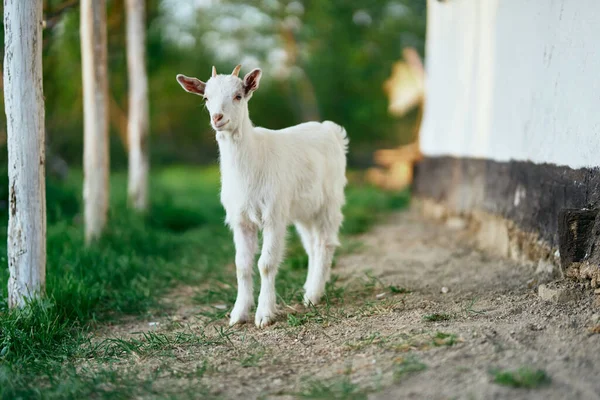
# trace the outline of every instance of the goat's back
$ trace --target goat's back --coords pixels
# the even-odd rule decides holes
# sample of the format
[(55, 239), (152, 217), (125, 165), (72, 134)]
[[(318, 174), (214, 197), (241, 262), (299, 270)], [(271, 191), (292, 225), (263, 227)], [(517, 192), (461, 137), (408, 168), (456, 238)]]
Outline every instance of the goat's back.
[(266, 156), (271, 158), (266, 162), (272, 168), (277, 168), (276, 174), (282, 187), (287, 187), (291, 202), (292, 218), (302, 220), (324, 208), (330, 208), (339, 210), (344, 203), (344, 188), (346, 184), (346, 156), (348, 139), (344, 128), (330, 121), (322, 122), (307, 122), (280, 130), (269, 130), (262, 128), (255, 128), (257, 132), (265, 142)]

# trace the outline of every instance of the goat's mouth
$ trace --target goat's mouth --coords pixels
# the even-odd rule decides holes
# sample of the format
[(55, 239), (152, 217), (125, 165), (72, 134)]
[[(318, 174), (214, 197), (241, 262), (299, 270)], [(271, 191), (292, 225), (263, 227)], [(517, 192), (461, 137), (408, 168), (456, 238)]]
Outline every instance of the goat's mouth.
[(228, 120), (222, 123), (216, 124), (213, 125), (216, 130), (218, 130), (222, 128), (230, 122), (230, 120)]

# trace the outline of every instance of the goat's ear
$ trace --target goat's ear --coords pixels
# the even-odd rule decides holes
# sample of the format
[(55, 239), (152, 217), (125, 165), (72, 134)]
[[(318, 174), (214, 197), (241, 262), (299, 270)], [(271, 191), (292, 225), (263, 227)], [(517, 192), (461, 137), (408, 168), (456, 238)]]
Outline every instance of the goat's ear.
[(261, 69), (257, 68), (246, 74), (243, 80), (244, 89), (246, 96), (257, 90), (259, 86), (259, 82), (262, 75)]
[(206, 84), (198, 79), (196, 78), (190, 77), (180, 74), (178, 74), (176, 78), (178, 82), (182, 87), (186, 91), (190, 93), (202, 96), (204, 95)]

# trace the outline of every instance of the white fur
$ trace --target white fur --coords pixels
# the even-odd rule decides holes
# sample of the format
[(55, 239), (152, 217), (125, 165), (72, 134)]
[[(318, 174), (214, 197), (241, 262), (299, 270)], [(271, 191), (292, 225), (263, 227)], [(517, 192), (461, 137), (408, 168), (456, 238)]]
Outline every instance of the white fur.
[[(260, 70), (254, 70), (242, 80), (233, 75), (218, 75), (208, 80), (204, 91), (212, 122), (214, 114), (224, 114), (221, 123), (228, 122), (220, 128), (213, 122), (219, 147), (221, 178), (221, 201), (226, 211), (226, 222), (232, 229), (235, 243), (238, 290), (237, 300), (231, 314), (230, 325), (248, 321), (253, 303), (252, 272), (255, 255), (258, 249), (258, 230), (263, 229), (262, 251), (258, 263), (261, 279), (261, 286), (255, 318), (256, 326), (261, 327), (268, 325), (276, 315), (275, 275), (284, 256), (286, 229), (291, 224), (295, 225), (309, 257), (309, 261), (304, 300), (306, 304), (316, 304), (321, 298), (328, 280), (335, 247), (339, 246), (338, 231), (343, 219), (341, 209), (344, 203), (346, 156), (348, 140), (344, 128), (332, 122), (309, 122), (279, 130), (271, 130), (253, 126), (249, 118), (248, 103), (253, 91), (244, 92), (250, 74), (255, 73), (256, 90), (260, 76)], [(241, 100), (234, 99), (238, 93), (244, 93)]]

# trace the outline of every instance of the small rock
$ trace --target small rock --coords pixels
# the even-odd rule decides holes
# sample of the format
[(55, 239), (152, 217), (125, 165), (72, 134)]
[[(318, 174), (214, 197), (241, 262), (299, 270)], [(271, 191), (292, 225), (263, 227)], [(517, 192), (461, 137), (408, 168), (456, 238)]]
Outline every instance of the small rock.
[(542, 300), (557, 303), (562, 303), (574, 300), (578, 297), (576, 292), (572, 290), (568, 290), (563, 288), (551, 288), (544, 284), (543, 284), (538, 287), (538, 295)]
[(445, 294), (449, 292), (449, 288), (444, 286), (444, 287), (441, 288), (441, 292), (444, 294)]
[(554, 264), (548, 261), (544, 260), (539, 260), (535, 273), (539, 278), (546, 281), (551, 280), (554, 276), (557, 270)]
[(595, 294), (600, 294), (600, 288), (596, 289), (594, 291)]
[(376, 295), (376, 298), (379, 299), (384, 298), (386, 295), (385, 291), (384, 293), (380, 293)]
[(456, 217), (450, 217), (446, 222), (447, 227), (454, 230), (460, 230), (465, 229), (467, 225), (466, 221), (462, 218)]
[(600, 315), (598, 314), (593, 314), (590, 319), (591, 319), (591, 322), (595, 324), (599, 322), (600, 320)]
[(542, 326), (539, 324), (534, 324), (532, 323), (528, 325), (528, 328), (533, 331), (539, 331), (543, 330), (543, 326)]
[(151, 327), (154, 327), (160, 325), (160, 322), (149, 322), (149, 324), (147, 324)]
[(214, 305), (214, 308), (221, 310), (223, 310), (227, 309), (227, 305), (223, 304), (216, 304), (218, 305)]

